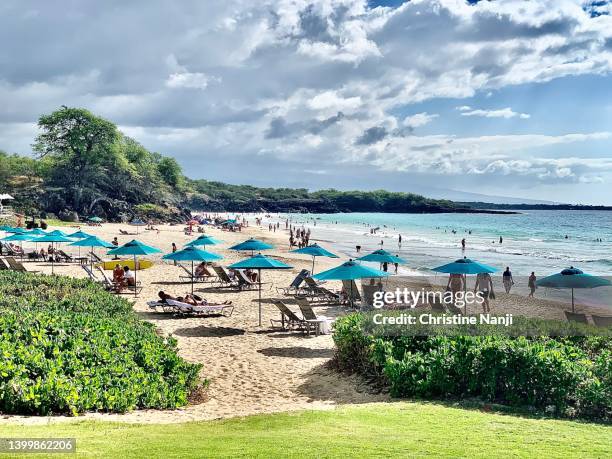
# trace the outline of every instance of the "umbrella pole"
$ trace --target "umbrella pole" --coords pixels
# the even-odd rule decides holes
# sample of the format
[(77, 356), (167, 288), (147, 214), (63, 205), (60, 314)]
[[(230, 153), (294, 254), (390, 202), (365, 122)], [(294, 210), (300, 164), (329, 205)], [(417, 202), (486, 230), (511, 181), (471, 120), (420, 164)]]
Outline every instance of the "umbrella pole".
[(258, 274), (259, 294), (259, 326), (263, 325), (262, 324), (262, 308), (261, 304), (262, 300), (261, 295), (261, 269), (258, 269)]
[(191, 284), (191, 293), (193, 296), (194, 290), (194, 261), (192, 260)]
[(135, 254), (134, 255), (134, 297), (137, 297), (137, 258)]
[(312, 261), (312, 267), (311, 276), (314, 275), (315, 261), (315, 257), (313, 254)]

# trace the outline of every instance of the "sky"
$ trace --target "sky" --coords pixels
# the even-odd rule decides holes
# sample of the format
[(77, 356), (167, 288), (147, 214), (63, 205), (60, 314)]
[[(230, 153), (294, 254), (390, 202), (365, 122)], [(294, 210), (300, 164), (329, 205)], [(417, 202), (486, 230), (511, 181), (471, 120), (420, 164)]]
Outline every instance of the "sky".
[(607, 1), (559, 0), (521, 1), (401, 0), (250, 0), (104, 0), (57, 0), (53, 1), (3, 0), (0, 4), (0, 150), (30, 155), (38, 117), (64, 105), (85, 108), (116, 123), (122, 132), (154, 151), (177, 158), (189, 177), (265, 186), (410, 191), (448, 190), (561, 202), (612, 205), (612, 5)]

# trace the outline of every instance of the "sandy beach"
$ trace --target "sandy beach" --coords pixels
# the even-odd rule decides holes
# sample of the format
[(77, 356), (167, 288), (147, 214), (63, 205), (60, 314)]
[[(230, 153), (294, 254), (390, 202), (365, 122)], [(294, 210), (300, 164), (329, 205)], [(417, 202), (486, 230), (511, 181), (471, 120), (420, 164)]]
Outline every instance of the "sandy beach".
[[(306, 336), (301, 333), (278, 331), (270, 327), (270, 319), (279, 319), (279, 313), (275, 306), (265, 301), (263, 305), (263, 327), (258, 326), (257, 290), (237, 292), (196, 284), (196, 293), (212, 302), (232, 301), (235, 308), (232, 317), (203, 317), (178, 318), (168, 314), (152, 312), (145, 302), (157, 298), (158, 291), (163, 290), (173, 295), (180, 295), (190, 291), (190, 284), (179, 280), (182, 270), (171, 262), (161, 260), (162, 254), (170, 252), (173, 241), (179, 248), (199, 234), (184, 235), (183, 226), (158, 225), (159, 232), (140, 229), (138, 235), (129, 236), (120, 234), (120, 229), (135, 233), (135, 227), (118, 224), (105, 224), (99, 227), (82, 226), (82, 230), (110, 241), (116, 236), (121, 244), (135, 238), (164, 251), (160, 255), (146, 257), (154, 262), (153, 267), (137, 272), (144, 289), (136, 299), (130, 294), (121, 295), (134, 302), (134, 309), (146, 320), (154, 324), (162, 335), (171, 335), (178, 340), (179, 353), (187, 360), (204, 364), (201, 376), (211, 381), (204, 401), (173, 411), (140, 410), (125, 414), (88, 413), (79, 418), (142, 423), (168, 423), (225, 418), (255, 414), (308, 409), (332, 409), (340, 405), (390, 401), (389, 395), (379, 393), (359, 378), (340, 374), (327, 365), (334, 355), (332, 335)], [(276, 291), (276, 287), (286, 287), (300, 269), (311, 269), (311, 257), (288, 253), (287, 232), (283, 229), (271, 233), (265, 225), (262, 229), (251, 225), (240, 232), (228, 232), (206, 226), (206, 233), (222, 240), (223, 244), (207, 247), (211, 251), (223, 255), (222, 265), (228, 265), (250, 255), (228, 250), (230, 246), (253, 236), (275, 245), (275, 249), (265, 252), (294, 267), (289, 271), (263, 271), (264, 290), (263, 299), (282, 298)], [(540, 298), (527, 298), (512, 294), (499, 293), (492, 310), (503, 305), (504, 312), (562, 320), (569, 306)], [(72, 419), (65, 417), (40, 417), (4, 416), (1, 422), (44, 423)], [(77, 264), (55, 264), (55, 274), (86, 278), (86, 272)], [(348, 313), (347, 307), (321, 305), (314, 308), (317, 314), (333, 317)], [(26, 269), (50, 274), (51, 266), (47, 263), (25, 262)], [(318, 257), (316, 270), (320, 271), (337, 265), (340, 261)], [(331, 282), (329, 286), (339, 288), (341, 283)], [(77, 254), (77, 249), (71, 246), (69, 252)], [(584, 311), (584, 307), (577, 306), (577, 311)], [(316, 230), (311, 239), (316, 242)], [(60, 227), (64, 231), (72, 228)]]

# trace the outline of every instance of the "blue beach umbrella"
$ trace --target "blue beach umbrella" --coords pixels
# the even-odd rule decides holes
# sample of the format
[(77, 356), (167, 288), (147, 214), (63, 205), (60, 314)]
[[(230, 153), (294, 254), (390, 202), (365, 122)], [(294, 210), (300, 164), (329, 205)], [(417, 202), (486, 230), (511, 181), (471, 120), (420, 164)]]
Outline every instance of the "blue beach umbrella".
[[(57, 234), (62, 232), (58, 230), (54, 231), (56, 232), (51, 232), (39, 237), (31, 240), (38, 242), (50, 242), (53, 250), (55, 248), (54, 244), (58, 243), (69, 242), (73, 242), (73, 239), (69, 238), (62, 234)], [(53, 253), (51, 257), (52, 274), (54, 274), (54, 263), (55, 253)], [(55, 252), (55, 250), (52, 251)]]
[(253, 252), (258, 251), (271, 249), (274, 247), (269, 244), (259, 240), (251, 238), (241, 243), (228, 248), (231, 250), (242, 251), (251, 251), (253, 256)]
[(259, 254), (250, 258), (242, 260), (229, 266), (232, 269), (258, 269), (259, 303), (259, 326), (262, 326), (261, 285), (261, 270), (278, 269), (289, 269), (293, 267), (269, 257), (267, 257), (261, 254)]
[(455, 274), (461, 274), (466, 275), (470, 274), (493, 273), (497, 271), (497, 269), (464, 257), (463, 259), (459, 259), (454, 262), (443, 265), (432, 269), (434, 271), (442, 273)]
[(200, 236), (194, 240), (186, 244), (186, 246), (197, 246), (216, 245), (222, 243), (222, 241), (208, 235), (202, 235)]
[(612, 285), (609, 280), (599, 277), (587, 274), (579, 269), (572, 267), (563, 270), (559, 273), (545, 277), (536, 281), (536, 286), (564, 289), (571, 289), (572, 309), (573, 313), (575, 309), (574, 298), (574, 289), (580, 289), (593, 288)]
[(77, 239), (83, 239), (88, 238), (93, 236), (80, 230), (78, 231), (77, 231), (68, 235), (68, 237), (69, 237)]
[(27, 234), (35, 235), (39, 236), (47, 234), (45, 231), (40, 228), (35, 228), (28, 231), (27, 230)]
[(224, 258), (220, 255), (200, 249), (194, 246), (189, 246), (181, 250), (162, 256), (163, 259), (178, 261), (191, 261), (191, 281), (192, 289), (191, 287), (192, 294), (194, 289), (194, 261), (206, 262), (210, 262), (222, 259)]
[[(315, 279), (324, 280), (354, 280), (366, 278), (372, 278), (387, 277), (389, 274), (383, 271), (364, 266), (352, 260), (350, 260), (337, 267), (324, 271), (313, 276)], [(353, 297), (353, 293), (351, 290), (350, 295), (351, 307), (352, 305)], [(352, 281), (350, 287), (352, 291)]]
[[(149, 246), (135, 239), (128, 242), (123, 245), (109, 251), (108, 254), (113, 255), (132, 255), (134, 259), (134, 282), (136, 285), (137, 267), (137, 256), (149, 255), (162, 252), (160, 250), (151, 246)], [(135, 287), (134, 291), (134, 295), (137, 296), (137, 290)]]
[(328, 251), (315, 243), (311, 245), (298, 249), (290, 251), (293, 253), (304, 254), (312, 256), (312, 270), (311, 275), (314, 274), (315, 262), (315, 257), (322, 256), (332, 258), (339, 258), (338, 256)]
[(380, 249), (371, 253), (357, 259), (357, 260), (369, 262), (377, 262), (381, 264), (386, 263), (393, 263), (404, 264), (405, 260), (382, 249)]
[[(49, 235), (60, 236), (64, 237), (68, 237), (68, 235), (64, 232), (60, 230), (54, 230), (47, 233), (45, 234)], [(61, 242), (65, 242), (67, 241), (63, 241)]]
[[(80, 239), (70, 244), (71, 246), (75, 246), (79, 247), (79, 256), (80, 254), (80, 247), (90, 247), (93, 254), (94, 252), (94, 248), (97, 247), (110, 248), (114, 247), (113, 244), (107, 242), (93, 235), (88, 237)], [(92, 261), (93, 264), (93, 258)]]
[(140, 225), (141, 226), (145, 226), (148, 224), (139, 218), (135, 218), (137, 219), (133, 219), (129, 224), (133, 226), (136, 226), (137, 232), (138, 235)]

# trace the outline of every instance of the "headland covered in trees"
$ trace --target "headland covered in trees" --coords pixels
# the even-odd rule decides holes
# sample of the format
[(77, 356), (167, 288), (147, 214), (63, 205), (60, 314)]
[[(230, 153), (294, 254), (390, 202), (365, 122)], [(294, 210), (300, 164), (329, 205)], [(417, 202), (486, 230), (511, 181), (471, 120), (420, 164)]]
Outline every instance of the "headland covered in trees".
[(47, 217), (50, 213), (67, 222), (94, 215), (112, 221), (125, 221), (136, 217), (169, 221), (184, 221), (192, 211), (283, 212), (333, 213), (340, 212), (433, 213), (455, 212), (468, 213), (514, 213), (508, 210), (492, 210), (479, 206), (475, 207), (446, 200), (436, 200), (410, 193), (379, 191), (341, 191), (330, 189), (311, 192), (306, 189), (276, 188), (261, 188), (245, 185), (234, 185), (213, 181), (191, 179), (185, 176), (180, 166), (174, 158), (150, 151), (136, 141), (120, 132), (115, 124), (81, 108), (70, 108), (65, 106), (50, 114), (41, 116), (38, 123), (40, 133), (33, 142), (34, 156), (0, 152), (0, 189), (16, 198), (12, 204), (15, 210), (28, 216)]

